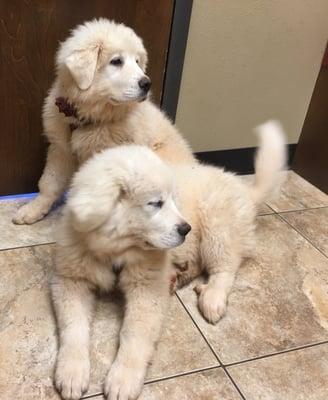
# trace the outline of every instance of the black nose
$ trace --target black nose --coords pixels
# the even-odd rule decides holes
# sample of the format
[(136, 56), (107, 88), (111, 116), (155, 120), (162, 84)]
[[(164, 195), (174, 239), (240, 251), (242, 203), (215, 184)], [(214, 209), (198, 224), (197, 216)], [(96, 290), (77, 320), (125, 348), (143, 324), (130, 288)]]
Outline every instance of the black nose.
[(149, 90), (151, 86), (151, 82), (149, 78), (145, 76), (144, 78), (143, 76), (143, 78), (139, 80), (138, 84), (141, 89), (146, 93), (148, 93)]
[(178, 232), (181, 236), (185, 236), (190, 232), (191, 228), (191, 226), (187, 223), (183, 223), (179, 225), (178, 226), (177, 230)]

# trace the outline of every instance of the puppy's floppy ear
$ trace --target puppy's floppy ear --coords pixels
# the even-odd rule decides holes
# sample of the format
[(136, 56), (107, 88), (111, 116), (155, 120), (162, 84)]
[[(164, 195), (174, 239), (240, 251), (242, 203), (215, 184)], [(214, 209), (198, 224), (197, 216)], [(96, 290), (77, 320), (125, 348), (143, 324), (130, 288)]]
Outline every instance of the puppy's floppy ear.
[(81, 232), (89, 232), (100, 226), (107, 220), (116, 204), (118, 201), (123, 189), (120, 183), (115, 181), (107, 182), (103, 185), (102, 182), (89, 182), (73, 187), (69, 194), (67, 205), (68, 208), (72, 217), (72, 223), (75, 230)]
[(69, 70), (74, 80), (78, 86), (82, 90), (87, 90), (91, 85), (93, 80), (97, 65), (99, 50), (99, 46), (95, 46), (87, 49), (73, 51), (65, 60), (65, 64)]

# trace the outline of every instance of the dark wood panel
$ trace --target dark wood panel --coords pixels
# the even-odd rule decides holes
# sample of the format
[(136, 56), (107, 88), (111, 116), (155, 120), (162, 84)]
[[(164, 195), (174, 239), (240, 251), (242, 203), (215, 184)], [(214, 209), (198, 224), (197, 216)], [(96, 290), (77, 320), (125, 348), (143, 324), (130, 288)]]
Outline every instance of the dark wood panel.
[(0, 147), (0, 195), (35, 191), (44, 165), (45, 155), (45, 143), (42, 137), (41, 114), (43, 100), (54, 78), (54, 57), (59, 41), (64, 40), (70, 29), (87, 20), (99, 17), (106, 17), (129, 25), (142, 37), (149, 52), (150, 61), (148, 70), (153, 82), (153, 97), (156, 103), (160, 104), (170, 31), (174, 0), (96, 0), (16, 0), (4, 1), (0, 2), (0, 88), (1, 92), (0, 105), (2, 112), (2, 127)]
[(296, 151), (292, 166), (295, 171), (310, 182), (328, 194), (328, 45), (314, 90), (302, 130), (299, 142)]

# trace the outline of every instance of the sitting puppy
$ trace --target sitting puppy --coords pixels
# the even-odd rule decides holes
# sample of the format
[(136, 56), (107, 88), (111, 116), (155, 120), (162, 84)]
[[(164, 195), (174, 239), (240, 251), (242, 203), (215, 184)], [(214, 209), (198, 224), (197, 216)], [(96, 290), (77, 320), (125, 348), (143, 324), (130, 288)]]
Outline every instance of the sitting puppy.
[[(278, 123), (270, 122), (260, 127), (261, 143), (257, 156), (255, 184), (249, 187), (236, 176), (214, 167), (198, 165), (172, 166), (172, 171), (150, 150), (145, 147), (133, 145), (107, 150), (88, 161), (74, 177), (60, 232), (56, 260), (56, 271), (52, 284), (52, 291), (60, 332), (60, 348), (58, 356), (56, 374), (56, 384), (64, 399), (77, 399), (88, 386), (89, 374), (89, 326), (92, 313), (93, 289), (111, 290), (116, 285), (124, 292), (127, 302), (125, 315), (120, 337), (120, 347), (105, 382), (105, 393), (110, 400), (122, 400), (135, 399), (140, 393), (154, 345), (159, 335), (160, 327), (168, 301), (170, 265), (182, 266), (176, 286), (184, 284), (204, 271), (209, 275), (208, 282), (197, 287), (200, 309), (207, 321), (216, 322), (224, 314), (228, 295), (243, 257), (250, 255), (254, 240), (256, 208), (278, 184), (285, 161), (284, 137)], [(177, 210), (181, 210), (193, 228), (189, 234), (190, 226)]]
[(179, 132), (166, 117), (148, 98), (151, 82), (146, 74), (147, 54), (141, 39), (130, 28), (106, 19), (100, 19), (87, 22), (73, 30), (70, 37), (61, 44), (56, 57), (56, 78), (45, 100), (43, 112), (43, 122), (44, 134), (49, 142), (46, 165), (39, 182), (39, 195), (33, 200), (19, 209), (12, 221), (17, 224), (31, 224), (43, 218), (66, 189), (76, 168), (94, 154), (104, 149), (130, 143), (144, 145), (155, 151), (162, 159), (176, 163), (196, 163), (189, 146)]

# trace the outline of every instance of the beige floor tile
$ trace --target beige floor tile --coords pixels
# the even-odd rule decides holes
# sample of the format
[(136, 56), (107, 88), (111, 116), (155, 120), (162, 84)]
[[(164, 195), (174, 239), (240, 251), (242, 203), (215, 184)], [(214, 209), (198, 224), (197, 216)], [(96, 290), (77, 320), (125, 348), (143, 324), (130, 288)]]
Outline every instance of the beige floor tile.
[(239, 388), (248, 400), (326, 400), (328, 396), (328, 345), (321, 345), (314, 347), (300, 350), (246, 363), (241, 365), (228, 368), (229, 371)]
[(319, 249), (328, 257), (328, 208), (320, 208), (322, 209), (309, 210), (296, 212), (284, 213), (281, 217), (286, 220), (300, 232), (305, 236)]
[(53, 389), (52, 378), (52, 367), (55, 361), (56, 344), (55, 325), (53, 315), (51, 311), (46, 278), (51, 268), (51, 246), (47, 245), (37, 247), (6, 251), (0, 252), (0, 269), (1, 273), (0, 286), (0, 398), (7, 399), (29, 399), (51, 400), (59, 398)]
[(58, 208), (53, 211), (46, 217), (43, 220), (31, 225), (16, 225), (11, 222), (12, 217), (20, 206), (31, 200), (22, 199), (17, 200), (0, 200), (0, 250), (32, 245), (50, 243), (54, 241), (54, 228), (58, 217), (60, 213), (60, 208)]
[[(48, 280), (52, 267), (52, 244), (0, 252), (0, 269), (1, 273), (0, 292), (0, 392), (6, 399), (17, 398), (31, 399), (48, 400), (56, 399), (57, 395), (53, 389), (52, 380), (57, 344), (56, 328), (49, 295)], [(152, 379), (219, 364), (177, 299), (173, 296), (172, 303), (160, 342), (147, 378)], [(91, 365), (92, 369), (90, 393), (99, 392), (106, 373), (115, 355), (122, 315), (121, 301), (114, 302), (109, 298), (100, 298), (98, 304), (91, 339)]]
[(266, 202), (273, 209), (278, 212), (298, 210), (315, 207), (328, 206), (328, 196), (317, 188), (292, 171), (288, 171), (287, 178), (281, 189), (280, 195), (274, 200)]
[(225, 364), (328, 339), (328, 268), (328, 260), (277, 215), (259, 217), (257, 245), (253, 259), (246, 261), (239, 271), (233, 291), (230, 297), (226, 316), (215, 326), (206, 323), (197, 310), (196, 301), (196, 295), (192, 289), (195, 283), (179, 291), (179, 295), (202, 331), (221, 359)]

